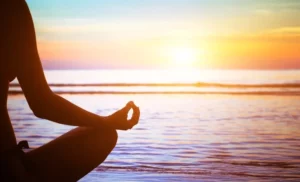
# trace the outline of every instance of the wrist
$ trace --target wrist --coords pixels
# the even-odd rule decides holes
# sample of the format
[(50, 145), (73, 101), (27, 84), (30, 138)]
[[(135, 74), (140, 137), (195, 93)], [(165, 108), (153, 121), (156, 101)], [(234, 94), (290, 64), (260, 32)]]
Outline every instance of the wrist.
[(97, 119), (96, 127), (109, 127), (109, 117), (107, 116), (98, 116), (98, 121)]

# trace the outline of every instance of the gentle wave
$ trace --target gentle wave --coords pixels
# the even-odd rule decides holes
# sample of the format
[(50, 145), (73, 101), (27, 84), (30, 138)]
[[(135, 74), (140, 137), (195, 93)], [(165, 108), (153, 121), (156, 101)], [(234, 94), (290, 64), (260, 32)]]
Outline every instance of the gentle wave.
[[(105, 171), (116, 171), (137, 172), (147, 172), (151, 173), (170, 174), (174, 174), (195, 175), (226, 175), (235, 176), (256, 177), (261, 177), (285, 179), (299, 179), (300, 175), (295, 175), (293, 174), (287, 175), (281, 176), (283, 175), (268, 174), (264, 173), (238, 172), (233, 172), (235, 171), (230, 172), (226, 171), (227, 172), (208, 170), (200, 170), (202, 169), (195, 170), (189, 169), (187, 170), (170, 168), (162, 167), (156, 167), (144, 165), (136, 166), (125, 166), (127, 167), (101, 165), (94, 170), (102, 172)], [(274, 165), (269, 166), (274, 168)]]
[[(92, 83), (82, 84), (68, 83), (64, 84), (58, 83), (50, 83), (49, 85), (53, 91), (58, 94), (216, 94), (239, 95), (300, 95), (300, 83), (287, 83), (265, 84), (236, 84), (214, 83), (199, 82), (197, 83)], [(23, 93), (19, 84), (17, 83), (10, 84), (9, 94), (21, 94)]]
[[(223, 95), (221, 94), (230, 95), (290, 95), (300, 95), (300, 91), (252, 91), (248, 92), (246, 91), (228, 92), (226, 91), (222, 92), (218, 92), (210, 91), (212, 92), (198, 91), (158, 91), (160, 92), (154, 91), (142, 91), (138, 92), (130, 91), (129, 92), (123, 91), (54, 91), (54, 93), (61, 94), (189, 94), (193, 95), (200, 94), (212, 94)], [(9, 94), (13, 95), (22, 94), (23, 94), (23, 91), (9, 91)]]
[[(236, 88), (300, 88), (300, 83), (283, 83), (265, 84), (267, 83), (261, 84), (237, 84), (217, 83), (202, 82), (199, 82), (195, 83), (93, 83), (83, 84), (75, 83), (77, 84), (69, 83), (53, 83), (47, 84), (51, 87), (92, 87), (90, 86), (97, 87), (137, 87), (141, 86), (152, 87), (215, 87)], [(19, 87), (21, 86), (17, 83), (12, 83), (11, 82), (10, 87)]]

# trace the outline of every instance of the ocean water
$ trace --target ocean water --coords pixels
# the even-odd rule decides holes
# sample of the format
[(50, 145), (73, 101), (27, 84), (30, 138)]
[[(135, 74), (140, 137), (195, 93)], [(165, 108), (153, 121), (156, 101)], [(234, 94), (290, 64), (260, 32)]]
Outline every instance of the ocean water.
[[(300, 71), (208, 71), (200, 70), (188, 71), (122, 70), (62, 71), (45, 71), (46, 77), (53, 91), (85, 109), (100, 115), (107, 115), (124, 106), (129, 100), (133, 100), (141, 109), (140, 123), (133, 129), (129, 131), (118, 131), (119, 137), (117, 145), (104, 163), (80, 180), (82, 181), (228, 181), (300, 181)], [(16, 81), (11, 84), (8, 106), (14, 129), (18, 140), (28, 140), (31, 147), (35, 148), (42, 145), (73, 128), (37, 118), (33, 115)]]

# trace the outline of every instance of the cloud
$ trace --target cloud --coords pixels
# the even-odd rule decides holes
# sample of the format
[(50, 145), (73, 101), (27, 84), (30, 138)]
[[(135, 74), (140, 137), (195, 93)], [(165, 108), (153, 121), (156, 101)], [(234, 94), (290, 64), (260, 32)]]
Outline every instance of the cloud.
[(255, 16), (256, 15), (263, 16), (269, 16), (273, 14), (273, 11), (268, 9), (257, 9), (255, 10), (254, 11)]
[(279, 0), (273, 0), (271, 1), (257, 1), (260, 6), (267, 7), (270, 9), (272, 9), (278, 11), (284, 11), (288, 10), (291, 11), (296, 10), (294, 11), (299, 11), (300, 5), (300, 1), (298, 0), (285, 0), (287, 1)]
[(281, 35), (296, 36), (300, 36), (300, 27), (284, 27), (280, 28), (274, 29), (269, 32), (270, 33), (274, 35)]

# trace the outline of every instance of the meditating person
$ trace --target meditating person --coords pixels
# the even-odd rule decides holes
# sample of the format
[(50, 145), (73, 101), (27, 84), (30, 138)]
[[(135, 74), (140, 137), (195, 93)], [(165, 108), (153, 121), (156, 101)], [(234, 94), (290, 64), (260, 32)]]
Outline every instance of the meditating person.
[[(0, 4), (0, 90), (0, 126), (1, 132), (0, 141), (1, 181), (77, 181), (103, 162), (111, 152), (116, 145), (118, 136), (116, 130), (128, 130), (138, 123), (140, 114), (139, 108), (132, 102), (128, 102), (123, 108), (108, 116), (100, 116), (87, 111), (75, 105), (52, 92), (46, 81), (38, 53), (34, 27), (31, 15), (28, 6), (24, 0), (2, 0)], [(25, 153), (17, 143), (7, 109), (7, 102), (9, 83), (16, 78), (17, 78), (29, 105), (35, 116), (58, 123), (68, 125), (78, 126), (78, 127), (42, 146)], [(127, 115), (131, 108), (133, 112), (132, 118), (128, 120)]]

